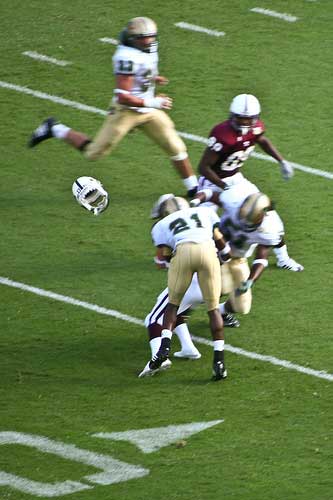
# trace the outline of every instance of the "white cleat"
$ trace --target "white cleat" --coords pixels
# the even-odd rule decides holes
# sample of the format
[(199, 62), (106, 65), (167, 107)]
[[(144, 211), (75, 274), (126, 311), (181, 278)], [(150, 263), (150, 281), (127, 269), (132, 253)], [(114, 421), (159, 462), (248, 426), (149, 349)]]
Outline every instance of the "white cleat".
[(145, 367), (140, 373), (138, 376), (140, 378), (151, 376), (152, 376), (161, 371), (163, 371), (168, 369), (171, 367), (172, 363), (170, 359), (168, 359), (164, 361), (159, 368), (155, 369), (151, 369), (149, 365), (150, 365), (150, 361), (149, 360)]
[(199, 359), (201, 358), (201, 354), (196, 348), (193, 350), (182, 350), (174, 353), (173, 356), (177, 358), (190, 359), (194, 360)]
[(304, 270), (304, 266), (303, 266), (295, 261), (294, 259), (290, 258), (287, 259), (278, 261), (277, 263), (277, 267), (284, 269), (291, 270), (289, 271), (299, 272)]

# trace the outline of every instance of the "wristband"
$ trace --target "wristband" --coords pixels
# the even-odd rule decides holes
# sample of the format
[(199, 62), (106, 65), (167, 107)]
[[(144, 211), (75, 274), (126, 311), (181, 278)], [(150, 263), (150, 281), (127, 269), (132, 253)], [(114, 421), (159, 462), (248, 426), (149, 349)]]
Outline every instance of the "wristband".
[(220, 255), (225, 255), (231, 252), (231, 248), (228, 242), (224, 245), (226, 246), (221, 250), (219, 252)]

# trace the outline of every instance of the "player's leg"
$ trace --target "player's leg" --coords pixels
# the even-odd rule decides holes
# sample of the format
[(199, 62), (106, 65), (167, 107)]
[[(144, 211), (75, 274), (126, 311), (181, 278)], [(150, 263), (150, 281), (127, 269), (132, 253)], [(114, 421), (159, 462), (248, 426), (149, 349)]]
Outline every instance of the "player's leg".
[(274, 209), (268, 213), (269, 218), (271, 230), (275, 229), (274, 230), (275, 233), (281, 235), (282, 238), (279, 244), (273, 247), (273, 251), (277, 259), (277, 267), (296, 272), (304, 271), (304, 267), (289, 256), (287, 246), (284, 239), (284, 225), (278, 213)]
[[(221, 295), (228, 295), (234, 291), (234, 282), (232, 274), (232, 261), (226, 263), (221, 266)], [(224, 327), (235, 328), (240, 327), (240, 322), (236, 319), (232, 313), (235, 312), (229, 303), (229, 300), (219, 304), (219, 309), (223, 319)]]
[(229, 290), (228, 300), (223, 304), (220, 305), (220, 312), (225, 311), (231, 313), (249, 314), (252, 304), (252, 289), (248, 290), (246, 293), (236, 296), (235, 290), (242, 282), (247, 280), (250, 273), (250, 269), (246, 258), (236, 258), (238, 259), (233, 259), (228, 263), (231, 276), (231, 282), (232, 284)]
[[(145, 326), (147, 326), (149, 341), (151, 352), (151, 360), (155, 356), (159, 349), (161, 344), (161, 339), (162, 325), (156, 321)], [(141, 378), (153, 375), (159, 371), (167, 369), (171, 367), (172, 363), (169, 359), (166, 359), (159, 368), (154, 370), (150, 368), (150, 359), (146, 364), (143, 370), (139, 373), (138, 377)], [(147, 322), (148, 315), (146, 319)]]
[[(221, 290), (221, 280), (220, 265), (216, 255), (216, 250), (213, 241), (200, 245), (201, 254), (200, 259), (201, 264), (198, 270), (198, 279), (204, 300), (206, 304), (209, 318), (210, 329), (212, 336), (214, 349), (213, 362), (213, 380), (221, 380), (227, 377), (227, 372), (224, 359), (224, 337), (223, 320), (219, 310), (219, 301)], [(198, 249), (199, 252), (199, 244)]]
[(191, 263), (191, 255), (192, 243), (186, 243), (178, 246), (176, 255), (171, 259), (168, 275), (168, 280), (169, 300), (164, 312), (163, 325), (163, 329), (161, 335), (162, 339), (160, 348), (149, 364), (151, 369), (157, 369), (168, 358), (170, 350), (173, 329), (176, 325), (178, 308), (184, 296), (186, 291), (190, 285), (195, 270), (192, 270)]
[(297, 262), (289, 256), (287, 246), (285, 242), (284, 237), (278, 246), (273, 247), (273, 251), (277, 259), (277, 267), (295, 272), (299, 272), (304, 270), (304, 266)]
[(93, 140), (84, 133), (73, 129), (57, 121), (51, 117), (43, 121), (41, 125), (34, 131), (28, 143), (28, 147), (34, 147), (46, 140), (52, 138), (56, 138), (68, 144), (83, 153), (88, 159), (95, 160), (109, 153), (131, 129), (138, 125), (141, 118), (138, 113), (132, 111), (119, 108), (115, 108), (108, 114), (103, 123), (96, 136)]
[(198, 181), (188, 156), (187, 149), (183, 141), (176, 132), (174, 124), (167, 114), (160, 110), (155, 110), (149, 114), (149, 119), (141, 127), (146, 134), (148, 136), (162, 148), (170, 157), (171, 161), (181, 177), (186, 188), (189, 197), (193, 197), (197, 189)]

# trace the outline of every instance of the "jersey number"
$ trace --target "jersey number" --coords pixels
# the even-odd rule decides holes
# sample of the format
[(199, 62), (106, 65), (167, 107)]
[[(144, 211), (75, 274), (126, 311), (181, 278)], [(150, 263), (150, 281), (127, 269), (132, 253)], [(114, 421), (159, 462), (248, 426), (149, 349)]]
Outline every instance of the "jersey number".
[[(172, 231), (174, 235), (175, 235), (183, 231), (190, 229), (190, 227), (187, 222), (187, 221), (181, 218), (177, 218), (179, 219), (174, 220), (169, 226), (170, 231)], [(194, 220), (195, 223), (197, 228), (201, 228), (203, 227), (199, 217), (196, 213), (195, 213), (190, 216), (190, 219)]]
[(119, 63), (119, 68), (120, 72), (125, 73), (132, 73), (133, 71), (133, 63), (132, 61), (120, 60)]
[(247, 159), (252, 151), (254, 150), (255, 146), (251, 146), (247, 148), (247, 149), (234, 152), (223, 162), (220, 168), (225, 171), (226, 170), (228, 171), (233, 170), (242, 166), (242, 165)]

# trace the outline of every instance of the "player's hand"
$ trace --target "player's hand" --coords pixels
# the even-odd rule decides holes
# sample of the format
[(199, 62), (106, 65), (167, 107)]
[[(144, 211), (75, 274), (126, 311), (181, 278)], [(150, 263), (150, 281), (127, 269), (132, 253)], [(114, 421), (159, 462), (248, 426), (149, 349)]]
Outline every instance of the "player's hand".
[(158, 97), (146, 98), (144, 100), (144, 107), (160, 109), (171, 109), (172, 107), (172, 100), (170, 97), (166, 96), (156, 96)]
[(158, 258), (160, 257), (155, 256), (154, 259), (155, 264), (158, 269), (168, 269), (170, 267), (170, 263), (166, 260)]
[(159, 85), (167, 85), (169, 82), (169, 80), (165, 77), (161, 75), (159, 75), (154, 78), (155, 82)]
[(201, 202), (200, 199), (196, 198), (195, 198), (191, 200), (190, 201), (189, 203), (190, 207), (195, 207), (199, 206)]
[(235, 295), (238, 296), (243, 294), (250, 290), (254, 283), (254, 281), (250, 279), (247, 280), (242, 282), (239, 287), (235, 290)]
[(286, 180), (286, 181), (292, 178), (294, 174), (294, 170), (291, 164), (285, 160), (283, 160), (280, 162), (280, 166), (281, 174), (284, 180)]

